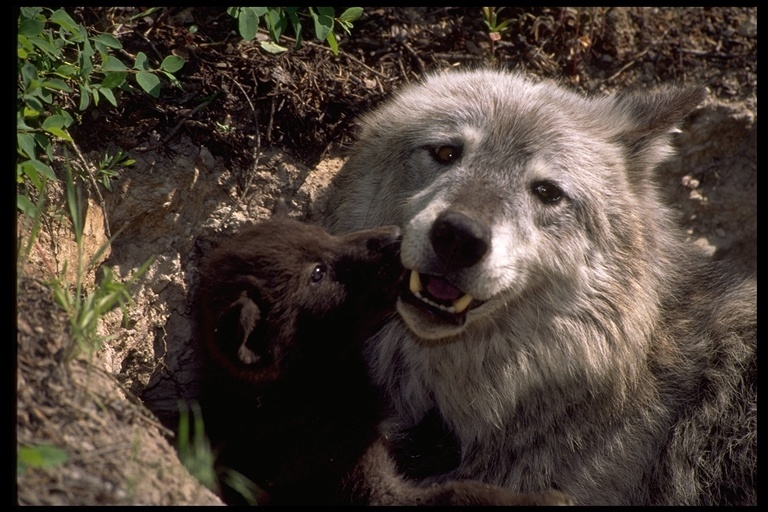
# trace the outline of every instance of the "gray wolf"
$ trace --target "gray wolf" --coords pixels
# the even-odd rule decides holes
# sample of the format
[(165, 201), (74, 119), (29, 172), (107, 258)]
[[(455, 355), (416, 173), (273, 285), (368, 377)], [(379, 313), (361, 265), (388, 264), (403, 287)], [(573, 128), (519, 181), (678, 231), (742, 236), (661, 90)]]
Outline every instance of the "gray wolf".
[(365, 346), (373, 377), (395, 407), (389, 422), (392, 435), (414, 427), (432, 410), (459, 441), (460, 463), (441, 478), (473, 478), (525, 492), (554, 488), (575, 496), (577, 504), (755, 504), (757, 451), (756, 288), (754, 276), (733, 275), (726, 263), (711, 262), (684, 241), (669, 207), (661, 202), (653, 171), (672, 152), (672, 137), (683, 118), (705, 98), (705, 88), (673, 86), (600, 97), (583, 96), (553, 81), (540, 81), (509, 72), (477, 70), (433, 75), (407, 88), (362, 120), (359, 139), (335, 180), (324, 224), (335, 234), (389, 223), (402, 227), (401, 263), (410, 271), (409, 283), (397, 301), (398, 317), (388, 322)]
[[(201, 283), (196, 296), (200, 332), (208, 363), (201, 401), (203, 420), (221, 468), (239, 473), (257, 485), (257, 504), (281, 505), (302, 504), (413, 504), (436, 505), (501, 504), (568, 504), (570, 499), (558, 493), (521, 495), (480, 482), (450, 482), (440, 486), (416, 487), (399, 477), (378, 427), (385, 414), (379, 393), (371, 382), (361, 352), (363, 342), (393, 314), (403, 272), (399, 259), (399, 228), (380, 227), (334, 238), (320, 228), (278, 214), (224, 241), (201, 266)], [(225, 480), (221, 495), (232, 505), (246, 502), (231, 480)]]

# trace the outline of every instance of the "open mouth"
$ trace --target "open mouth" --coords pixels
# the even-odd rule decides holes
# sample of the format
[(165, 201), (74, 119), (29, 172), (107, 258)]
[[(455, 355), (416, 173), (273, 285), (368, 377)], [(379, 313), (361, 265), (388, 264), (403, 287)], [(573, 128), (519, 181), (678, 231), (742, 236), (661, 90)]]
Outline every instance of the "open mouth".
[(471, 295), (466, 293), (442, 277), (421, 274), (411, 269), (408, 290), (403, 293), (403, 300), (417, 307), (422, 310), (456, 325), (463, 325), (466, 319), (467, 310), (478, 306), (483, 303), (474, 299)]

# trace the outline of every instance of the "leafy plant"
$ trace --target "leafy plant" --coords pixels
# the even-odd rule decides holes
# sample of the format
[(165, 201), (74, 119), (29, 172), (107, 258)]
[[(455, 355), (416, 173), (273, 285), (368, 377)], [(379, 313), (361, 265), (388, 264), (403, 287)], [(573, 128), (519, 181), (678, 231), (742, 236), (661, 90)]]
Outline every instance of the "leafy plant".
[(302, 30), (301, 17), (308, 17), (312, 19), (315, 36), (318, 40), (327, 42), (334, 54), (338, 56), (338, 40), (335, 30), (337, 25), (349, 35), (353, 24), (362, 14), (363, 9), (359, 7), (352, 7), (345, 10), (337, 18), (333, 7), (307, 7), (307, 12), (301, 12), (298, 7), (229, 7), (226, 12), (238, 20), (238, 27), (240, 35), (246, 40), (252, 40), (257, 33), (261, 21), (270, 34), (271, 41), (260, 42), (262, 49), (271, 53), (277, 53), (287, 51), (285, 47), (279, 45), (279, 40), (290, 26), (295, 36), (295, 47), (299, 49), (302, 39)]
[(489, 31), (489, 62), (493, 62), (495, 55), (495, 42), (501, 40), (501, 33), (507, 30), (512, 22), (518, 21), (514, 18), (510, 18), (500, 22), (498, 20), (498, 14), (505, 8), (487, 7), (482, 7), (483, 21)]
[(263, 493), (262, 489), (242, 474), (230, 468), (215, 467), (215, 455), (205, 434), (204, 424), (199, 405), (195, 403), (188, 406), (186, 402), (180, 401), (179, 406), (180, 415), (177, 433), (177, 448), (180, 460), (190, 473), (209, 489), (215, 492), (219, 493), (219, 482), (223, 482), (241, 495), (249, 505), (258, 505), (259, 500)]
[(189, 471), (194, 476), (204, 485), (216, 493), (218, 489), (218, 483), (214, 468), (214, 456), (209, 443), (204, 433), (204, 426), (199, 405), (193, 403), (190, 410), (186, 403), (181, 401), (179, 405), (180, 414), (177, 435), (177, 447), (180, 461)]
[(111, 240), (104, 243), (93, 255), (87, 263), (83, 265), (83, 249), (82, 240), (84, 220), (82, 190), (75, 184), (69, 164), (66, 164), (66, 199), (77, 248), (76, 281), (73, 292), (62, 277), (55, 277), (49, 282), (56, 300), (66, 312), (70, 322), (69, 330), (71, 341), (65, 352), (64, 362), (70, 362), (78, 353), (85, 352), (91, 355), (100, 348), (101, 344), (114, 336), (102, 336), (97, 333), (98, 321), (106, 313), (119, 305), (127, 319), (127, 305), (133, 303), (128, 286), (145, 273), (154, 258), (149, 259), (125, 282), (118, 281), (113, 271), (107, 267), (102, 267), (102, 278), (93, 291), (87, 293), (84, 287), (85, 276), (89, 269), (93, 268), (110, 244)]
[(20, 189), (17, 195), (17, 209), (23, 213), (32, 213), (30, 193), (44, 193), (46, 181), (56, 182), (57, 178), (51, 167), (53, 160), (53, 141), (57, 139), (74, 145), (68, 129), (80, 119), (80, 113), (93, 104), (97, 106), (102, 98), (117, 107), (117, 91), (131, 91), (135, 87), (126, 79), (131, 76), (140, 89), (153, 97), (159, 97), (162, 76), (178, 87), (178, 82), (174, 75), (184, 64), (184, 60), (176, 56), (167, 56), (157, 68), (152, 68), (145, 54), (139, 52), (130, 67), (112, 54), (113, 50), (123, 49), (120, 41), (109, 33), (92, 34), (84, 27), (73, 20), (64, 9), (53, 10), (41, 7), (22, 7), (19, 12), (17, 42), (17, 165), (16, 176)]
[(108, 191), (112, 192), (111, 183), (111, 179), (118, 175), (117, 167), (128, 167), (134, 164), (135, 160), (126, 152), (119, 147), (114, 154), (105, 153), (100, 162), (97, 173), (97, 178), (100, 182)]

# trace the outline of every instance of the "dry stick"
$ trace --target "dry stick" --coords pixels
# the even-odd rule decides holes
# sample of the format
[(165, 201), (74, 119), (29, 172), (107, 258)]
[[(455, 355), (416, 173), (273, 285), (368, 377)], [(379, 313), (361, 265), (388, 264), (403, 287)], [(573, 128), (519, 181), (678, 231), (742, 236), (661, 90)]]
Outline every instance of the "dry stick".
[(402, 40), (401, 44), (412, 56), (416, 61), (418, 65), (421, 74), (424, 75), (426, 74), (426, 69), (422, 60), (409, 44)]
[[(657, 46), (657, 44), (653, 44), (642, 51), (631, 59), (628, 63), (621, 67), (618, 71), (605, 80), (610, 81), (617, 77), (627, 69), (633, 65), (642, 57)], [(661, 42), (667, 34), (669, 30), (665, 30), (665, 32), (658, 38)]]
[(182, 118), (166, 136), (160, 141), (149, 146), (139, 147), (134, 148), (135, 151), (144, 152), (157, 149), (167, 143), (175, 134), (186, 121), (201, 109), (216, 99), (221, 93), (221, 91), (217, 91), (211, 98), (194, 108), (183, 116)]
[(623, 66), (615, 73), (613, 75), (606, 79), (606, 81), (610, 81), (616, 78), (621, 74), (627, 69), (632, 66), (643, 56), (650, 51), (651, 47), (648, 47), (634, 57), (627, 63)]
[[(243, 195), (243, 199), (247, 198), (248, 192), (251, 187), (253, 176), (258, 169), (261, 152), (261, 142), (258, 116), (256, 110), (247, 93), (239, 82), (233, 78), (232, 81), (241, 92), (249, 105), (254, 119), (254, 124), (256, 127), (256, 140), (255, 147), (253, 152), (254, 156), (254, 163), (251, 172), (249, 172), (244, 185)], [(246, 210), (250, 209), (253, 200), (256, 194), (253, 192), (247, 201), (246, 206)], [(234, 211), (234, 209), (227, 215), (228, 219)]]

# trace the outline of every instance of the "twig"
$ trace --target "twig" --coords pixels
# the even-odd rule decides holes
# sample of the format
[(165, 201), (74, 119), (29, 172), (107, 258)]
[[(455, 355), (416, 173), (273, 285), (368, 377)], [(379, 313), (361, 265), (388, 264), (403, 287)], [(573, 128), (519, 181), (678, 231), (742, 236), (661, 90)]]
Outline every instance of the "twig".
[[(248, 95), (242, 86), (236, 79), (231, 79), (241, 92), (250, 106), (251, 112), (254, 118), (254, 123), (256, 127), (256, 145), (254, 149), (254, 163), (252, 168), (252, 172), (248, 173), (248, 177), (245, 184), (243, 193), (246, 195), (253, 179), (253, 174), (257, 171), (261, 154), (260, 148), (261, 146), (260, 131), (258, 115), (255, 108)], [(253, 193), (248, 201), (246, 208), (250, 208), (252, 200), (256, 196)], [(256, 83), (255, 76), (254, 78), (254, 83)]]
[(638, 54), (631, 60), (623, 66), (615, 73), (613, 75), (606, 79), (606, 81), (610, 81), (616, 78), (621, 74), (627, 69), (632, 66), (642, 57), (649, 52), (651, 48), (649, 47), (644, 50)]
[(418, 55), (408, 43), (402, 40), (401, 44), (411, 55), (416, 61), (418, 65), (421, 74), (424, 75), (426, 74), (426, 69), (422, 60)]
[[(654, 45), (648, 47), (632, 58), (628, 63), (621, 67), (618, 71), (608, 78), (607, 77), (606, 81), (610, 81), (616, 78), (627, 69), (633, 65), (641, 58), (646, 54), (652, 49), (653, 49), (658, 45), (654, 44)], [(669, 30), (665, 30), (665, 31), (659, 38), (660, 41), (664, 39)]]

